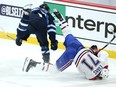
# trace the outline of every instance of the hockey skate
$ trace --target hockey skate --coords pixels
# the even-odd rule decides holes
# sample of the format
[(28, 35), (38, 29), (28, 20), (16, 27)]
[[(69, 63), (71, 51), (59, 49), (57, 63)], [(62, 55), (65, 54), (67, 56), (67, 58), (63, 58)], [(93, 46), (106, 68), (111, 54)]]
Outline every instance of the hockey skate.
[(36, 67), (37, 64), (41, 64), (41, 62), (37, 62), (31, 59), (28, 58), (28, 56), (25, 60), (23, 67), (23, 69), (21, 70), (28, 72), (31, 68)]
[(43, 58), (42, 58), (44, 62), (43, 61), (43, 66), (42, 71), (48, 71), (49, 67), (49, 65), (53, 65), (54, 64), (50, 63), (50, 55), (43, 55)]
[(46, 71), (46, 73), (49, 69), (50, 65), (54, 66), (53, 65), (52, 63), (46, 63), (44, 62), (43, 64), (42, 71)]
[(58, 9), (54, 9), (54, 13), (57, 18), (59, 21), (59, 25), (62, 30), (68, 26), (68, 24), (62, 15), (62, 13), (61, 15), (59, 11), (56, 10)]

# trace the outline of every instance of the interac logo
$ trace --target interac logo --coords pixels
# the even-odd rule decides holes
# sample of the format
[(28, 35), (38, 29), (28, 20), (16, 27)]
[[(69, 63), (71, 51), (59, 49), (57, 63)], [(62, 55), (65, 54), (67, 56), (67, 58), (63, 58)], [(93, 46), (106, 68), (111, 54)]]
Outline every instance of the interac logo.
[(23, 16), (23, 8), (21, 7), (9, 5), (4, 4), (0, 4), (0, 15), (7, 16), (11, 17), (20, 18)]

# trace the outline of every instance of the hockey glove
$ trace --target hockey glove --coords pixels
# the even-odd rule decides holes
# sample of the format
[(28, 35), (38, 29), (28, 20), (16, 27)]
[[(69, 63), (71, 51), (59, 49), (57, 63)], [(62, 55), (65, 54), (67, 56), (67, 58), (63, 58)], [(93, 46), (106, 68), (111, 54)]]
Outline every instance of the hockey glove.
[(31, 11), (32, 7), (33, 4), (28, 4), (24, 6), (23, 9), (25, 15), (29, 15)]
[(21, 39), (17, 37), (15, 41), (16, 43), (16, 45), (21, 46), (22, 43), (22, 39)]
[(56, 40), (55, 42), (51, 42), (51, 49), (53, 50), (57, 50), (58, 46), (58, 41)]

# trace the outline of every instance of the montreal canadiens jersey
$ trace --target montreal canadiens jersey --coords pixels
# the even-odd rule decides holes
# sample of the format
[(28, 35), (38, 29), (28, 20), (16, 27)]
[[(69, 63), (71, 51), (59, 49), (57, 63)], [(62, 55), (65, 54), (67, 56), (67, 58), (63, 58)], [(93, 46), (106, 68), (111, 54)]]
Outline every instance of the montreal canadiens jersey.
[[(102, 53), (99, 52), (98, 56), (100, 57), (98, 57), (93, 54), (88, 50), (87, 49), (83, 49), (81, 50), (80, 50), (76, 56), (75, 55), (74, 62), (75, 64), (77, 69), (82, 73), (84, 74), (86, 78), (91, 80), (97, 77), (103, 68), (108, 65), (107, 59), (108, 55), (104, 57), (102, 54), (103, 53), (104, 55), (103, 51)], [(102, 58), (103, 57), (105, 58)]]

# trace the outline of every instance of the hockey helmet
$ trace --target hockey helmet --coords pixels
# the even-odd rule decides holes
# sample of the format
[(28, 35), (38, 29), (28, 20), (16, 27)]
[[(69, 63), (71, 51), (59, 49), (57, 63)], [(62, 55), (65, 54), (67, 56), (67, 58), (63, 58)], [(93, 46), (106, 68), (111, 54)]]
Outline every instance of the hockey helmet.
[(101, 72), (99, 76), (100, 79), (105, 79), (109, 77), (109, 69), (104, 68)]
[(44, 9), (49, 12), (50, 10), (49, 6), (46, 4), (41, 4), (39, 7)]
[(97, 56), (98, 52), (98, 48), (97, 45), (92, 45), (90, 48), (90, 50), (93, 54)]
[(97, 45), (93, 45), (89, 48), (94, 49), (98, 49)]

